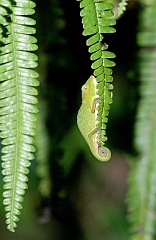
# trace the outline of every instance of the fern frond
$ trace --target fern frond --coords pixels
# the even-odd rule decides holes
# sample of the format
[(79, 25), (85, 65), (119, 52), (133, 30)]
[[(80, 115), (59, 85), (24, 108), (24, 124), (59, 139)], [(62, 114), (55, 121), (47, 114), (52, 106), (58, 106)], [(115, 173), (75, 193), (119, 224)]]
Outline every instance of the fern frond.
[(6, 222), (10, 231), (14, 231), (17, 225), (16, 223), (19, 219), (18, 217), (22, 208), (23, 196), (27, 187), (26, 183), (28, 179), (27, 175), (29, 171), (30, 162), (34, 157), (32, 152), (35, 152), (34, 143), (34, 136), (36, 133), (36, 117), (35, 115), (38, 111), (37, 107), (33, 105), (38, 102), (36, 96), (38, 92), (35, 87), (39, 85), (38, 80), (37, 82), (38, 75), (35, 70), (30, 69), (37, 67), (37, 56), (29, 51), (37, 50), (36, 38), (29, 34), (35, 34), (35, 29), (31, 26), (35, 25), (35, 21), (27, 16), (34, 13), (35, 2), (27, 0), (23, 1), (19, 0), (10, 1), (6, 0), (0, 0), (0, 10), (3, 21), (1, 23), (2, 31), (5, 31), (5, 37), (2, 33), (0, 52), (0, 131), (1, 129), (0, 137), (5, 139), (1, 142), (4, 146), (2, 149), (2, 164), (4, 179), (4, 194), (3, 192), (5, 209), (7, 211), (6, 218)]
[(138, 69), (141, 83), (140, 87), (140, 91), (141, 99), (139, 104), (136, 123), (135, 130), (135, 147), (139, 154), (139, 159), (135, 159), (135, 163), (132, 165), (132, 170), (130, 174), (129, 181), (128, 206), (129, 204), (129, 220), (131, 224), (131, 231), (132, 235), (130, 239), (148, 239), (150, 240), (155, 239), (156, 234), (156, 230), (155, 226), (156, 222), (156, 189), (155, 185), (156, 181), (156, 111), (156, 99), (155, 90), (156, 78), (155, 80), (156, 72), (155, 64), (156, 60), (156, 52), (155, 48), (156, 44), (155, 38), (156, 32), (155, 26), (156, 18), (156, 0), (154, 3), (143, 8), (140, 17), (140, 30), (138, 34), (138, 45), (140, 46), (140, 50), (138, 58), (139, 64)]
[(111, 75), (113, 70), (109, 69), (116, 64), (108, 58), (114, 58), (115, 54), (107, 50), (109, 46), (105, 43), (102, 43), (103, 39), (103, 33), (114, 33), (115, 29), (112, 26), (116, 24), (115, 20), (111, 18), (113, 16), (113, 12), (111, 10), (113, 7), (113, 5), (104, 0), (82, 0), (79, 7), (83, 9), (79, 12), (82, 18), (83, 29), (84, 27), (83, 36), (90, 36), (86, 43), (89, 48), (88, 51), (90, 52), (91, 56), (92, 63), (91, 67), (94, 71), (94, 76), (96, 77), (97, 85), (97, 94), (100, 99), (98, 106), (98, 112), (97, 127), (102, 130), (98, 132), (98, 142), (99, 146), (103, 146), (104, 142), (107, 138), (105, 137), (106, 133), (106, 124), (108, 120), (109, 110), (110, 106), (109, 106), (112, 102), (112, 95), (111, 90), (113, 89), (113, 85), (111, 83), (113, 79)]
[(119, 3), (118, 8), (118, 17), (120, 17), (126, 9), (126, 7), (128, 3), (126, 3), (130, 0), (123, 0)]

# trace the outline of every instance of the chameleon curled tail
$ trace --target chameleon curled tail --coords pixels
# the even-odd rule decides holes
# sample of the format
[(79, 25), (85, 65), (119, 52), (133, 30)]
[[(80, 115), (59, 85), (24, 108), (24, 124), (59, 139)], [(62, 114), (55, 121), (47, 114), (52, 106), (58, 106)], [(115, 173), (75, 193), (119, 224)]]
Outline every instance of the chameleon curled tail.
[(98, 132), (102, 130), (98, 128), (97, 127), (97, 109), (96, 104), (98, 104), (96, 100), (99, 99), (96, 93), (96, 80), (94, 76), (91, 76), (87, 81), (82, 87), (82, 104), (78, 112), (77, 118), (77, 122), (79, 129), (89, 146), (91, 151), (96, 158), (101, 161), (108, 161), (111, 157), (111, 153), (109, 149), (108, 148), (98, 144)]
[(110, 159), (111, 157), (111, 152), (110, 151), (107, 147), (101, 146), (98, 148), (98, 152), (99, 158), (98, 159), (102, 161), (106, 161)]

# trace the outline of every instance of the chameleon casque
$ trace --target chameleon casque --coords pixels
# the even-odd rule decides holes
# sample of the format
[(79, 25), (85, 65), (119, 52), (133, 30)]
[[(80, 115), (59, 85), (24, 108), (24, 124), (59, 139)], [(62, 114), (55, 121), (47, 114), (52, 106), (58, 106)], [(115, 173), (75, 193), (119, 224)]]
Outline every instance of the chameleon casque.
[[(110, 150), (106, 147), (98, 145), (98, 132), (102, 130), (101, 129), (97, 127), (97, 123), (98, 113), (97, 109), (98, 103), (100, 99), (96, 93), (96, 86), (97, 84), (96, 79), (94, 76), (90, 76), (90, 77), (85, 84), (81, 87), (82, 93), (82, 104), (78, 112), (77, 119), (78, 128), (86, 141), (87, 142), (92, 153), (95, 157), (96, 158), (101, 161), (107, 161), (111, 158), (111, 154)], [(106, 139), (108, 138), (104, 137), (104, 141), (108, 140)]]

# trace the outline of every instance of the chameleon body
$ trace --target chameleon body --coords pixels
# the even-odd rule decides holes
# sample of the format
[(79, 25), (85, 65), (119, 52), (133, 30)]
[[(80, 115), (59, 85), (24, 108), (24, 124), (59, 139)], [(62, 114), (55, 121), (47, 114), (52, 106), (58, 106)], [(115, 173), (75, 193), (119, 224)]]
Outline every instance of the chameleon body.
[[(94, 76), (90, 76), (86, 83), (82, 86), (81, 91), (82, 89), (82, 104), (78, 112), (77, 119), (77, 121), (78, 127), (84, 138), (88, 144), (90, 149), (92, 153), (98, 160), (103, 161), (108, 161), (111, 157), (111, 153), (109, 149), (103, 146), (99, 146), (98, 141), (98, 131), (102, 130), (96, 127), (97, 123), (97, 106), (99, 98), (96, 93), (96, 80)], [(105, 140), (107, 139), (105, 136)]]

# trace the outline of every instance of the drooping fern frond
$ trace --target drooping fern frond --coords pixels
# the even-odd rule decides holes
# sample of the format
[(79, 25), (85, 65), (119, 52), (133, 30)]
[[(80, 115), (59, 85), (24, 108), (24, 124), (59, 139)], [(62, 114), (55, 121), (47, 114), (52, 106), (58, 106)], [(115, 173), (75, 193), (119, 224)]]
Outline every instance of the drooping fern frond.
[(118, 17), (120, 17), (126, 9), (126, 7), (128, 3), (126, 3), (130, 0), (123, 0), (119, 3), (118, 8)]
[(156, 94), (155, 90), (156, 82), (156, 70), (155, 66), (156, 60), (156, 30), (155, 26), (156, 20), (156, 0), (154, 0), (153, 4), (145, 6), (140, 15), (140, 30), (138, 34), (138, 44), (140, 48), (138, 59), (138, 64), (137, 68), (139, 72), (140, 86), (140, 93), (141, 99), (138, 108), (135, 130), (135, 147), (139, 154), (138, 158), (135, 158), (135, 162), (132, 164), (132, 168), (129, 179), (129, 191), (127, 200), (129, 208), (129, 218), (131, 230), (131, 239), (140, 240), (138, 239), (147, 240), (145, 239), (151, 240), (155, 239), (156, 233), (156, 185), (155, 187), (156, 179), (156, 110)]
[(26, 16), (34, 13), (35, 2), (27, 0), (0, 0), (0, 12), (2, 21), (1, 24), (2, 34), (0, 50), (0, 131), (1, 129), (0, 137), (3, 138), (2, 144), (5, 146), (2, 149), (2, 164), (4, 179), (4, 203), (6, 212), (6, 222), (10, 231), (14, 231), (17, 225), (16, 223), (19, 219), (18, 217), (22, 208), (23, 196), (27, 187), (26, 183), (28, 179), (27, 175), (29, 171), (30, 161), (34, 158), (33, 153), (35, 150), (34, 145), (34, 136), (36, 133), (36, 118), (35, 114), (39, 111), (34, 104), (38, 103), (36, 96), (38, 92), (35, 87), (39, 85), (37, 79), (38, 75), (35, 70), (31, 70), (37, 66), (37, 56), (33, 53), (29, 52), (37, 49), (36, 38), (30, 34), (35, 34), (35, 29), (32, 27), (36, 21)]
[(97, 84), (96, 89), (97, 87), (97, 95), (100, 100), (98, 106), (98, 113), (97, 126), (101, 131), (98, 132), (98, 145), (102, 147), (107, 139), (106, 134), (106, 124), (108, 120), (109, 109), (112, 102), (112, 95), (111, 91), (113, 87), (111, 83), (113, 79), (111, 75), (113, 70), (109, 69), (115, 65), (113, 61), (109, 60), (109, 58), (113, 58), (116, 56), (112, 52), (108, 51), (108, 46), (103, 40), (103, 34), (108, 33), (114, 33), (115, 29), (112, 26), (116, 24), (116, 20), (112, 19), (113, 14), (111, 10), (113, 7), (113, 5), (104, 0), (77, 0), (80, 1), (80, 8), (83, 8), (80, 12), (82, 19), (83, 29), (84, 27), (83, 35), (89, 37), (86, 43), (89, 48), (88, 50), (91, 55), (91, 59), (93, 62), (91, 66), (94, 71), (94, 75), (96, 78)]

